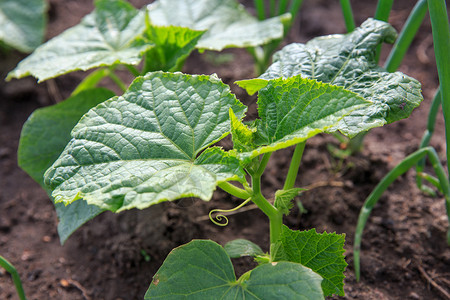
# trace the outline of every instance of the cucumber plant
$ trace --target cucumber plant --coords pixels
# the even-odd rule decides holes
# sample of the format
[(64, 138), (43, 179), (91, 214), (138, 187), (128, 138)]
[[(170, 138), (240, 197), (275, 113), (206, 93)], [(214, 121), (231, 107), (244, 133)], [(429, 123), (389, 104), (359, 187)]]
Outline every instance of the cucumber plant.
[[(274, 64), (262, 77), (238, 82), (251, 93), (258, 91), (258, 119), (245, 125), (242, 120), (247, 109), (216, 76), (194, 75), (156, 71), (137, 77), (123, 94), (104, 100), (112, 95), (105, 89), (84, 90), (59, 104), (35, 112), (24, 127), (19, 151), (22, 166), (50, 191), (56, 205), (60, 208), (60, 220), (71, 229), (60, 227), (63, 240), (86, 220), (105, 210), (118, 212), (134, 208), (143, 209), (164, 201), (171, 201), (185, 197), (197, 197), (206, 201), (210, 200), (217, 186), (246, 203), (252, 201), (268, 216), (270, 224), (270, 253), (263, 253), (258, 246), (248, 241), (233, 241), (224, 248), (212, 241), (196, 240), (174, 250), (155, 275), (145, 297), (149, 299), (187, 297), (198, 299), (249, 297), (297, 299), (302, 296), (315, 300), (334, 294), (343, 295), (343, 272), (346, 265), (343, 255), (344, 236), (333, 233), (316, 233), (314, 229), (307, 231), (294, 231), (283, 225), (283, 217), (292, 209), (291, 200), (302, 191), (295, 184), (306, 140), (314, 135), (339, 131), (348, 136), (406, 117), (421, 102), (420, 83), (401, 73), (389, 73), (376, 65), (376, 47), (384, 41), (393, 41), (396, 32), (387, 23), (370, 19), (350, 34), (313, 39), (305, 45), (295, 44), (288, 46), (276, 55)], [(265, 198), (261, 191), (260, 179), (271, 156), (276, 150), (296, 146), (283, 188), (277, 191), (273, 203)], [(230, 258), (242, 255), (254, 256), (260, 264), (236, 280)], [(231, 132), (234, 147), (231, 151), (226, 151), (214, 145)], [(298, 63), (277, 63), (288, 50)], [(60, 130), (59, 123), (68, 125)], [(360, 66), (356, 72), (352, 68), (356, 65)]]

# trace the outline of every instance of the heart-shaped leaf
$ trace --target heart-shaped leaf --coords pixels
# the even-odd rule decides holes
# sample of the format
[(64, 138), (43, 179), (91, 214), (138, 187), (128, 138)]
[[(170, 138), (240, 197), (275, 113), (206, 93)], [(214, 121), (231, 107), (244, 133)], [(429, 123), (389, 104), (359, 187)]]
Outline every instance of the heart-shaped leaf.
[[(20, 167), (26, 172), (50, 194), (51, 192), (43, 183), (45, 172), (59, 156), (71, 138), (70, 133), (72, 129), (83, 115), (91, 108), (115, 95), (109, 90), (97, 88), (98, 89), (88, 89), (57, 104), (43, 108), (38, 109), (28, 118), (23, 127), (19, 144), (18, 155), (18, 162)], [(61, 244), (78, 228), (87, 221), (104, 211), (96, 206), (89, 205), (84, 201), (78, 201), (66, 206), (60, 202), (55, 204), (59, 220), (58, 228)]]
[(217, 148), (205, 149), (226, 136), (230, 132), (229, 111), (231, 107), (239, 117), (243, 115), (245, 108), (230, 92), (229, 87), (221, 82), (216, 76), (199, 76), (171, 73), (155, 72), (136, 79), (123, 96), (110, 99), (94, 108), (86, 114), (72, 131), (72, 139), (60, 157), (45, 174), (45, 182), (52, 190), (56, 202), (70, 203), (81, 198), (92, 204), (108, 210), (117, 211), (134, 208), (142, 209), (160, 202), (193, 196), (209, 201), (217, 183), (229, 180), (243, 180), (244, 174), (238, 160), (232, 155)]
[(144, 299), (225, 299), (278, 299), (295, 300), (300, 299), (311, 300), (324, 299), (321, 287), (321, 277), (307, 268), (299, 264), (290, 262), (282, 262), (265, 264), (257, 267), (253, 270), (244, 274), (241, 278), (237, 280), (229, 257), (223, 248), (215, 242), (204, 240), (194, 240), (187, 244), (172, 250), (155, 276), (146, 294)]
[(361, 132), (408, 117), (414, 108), (418, 106), (423, 98), (421, 94), (420, 83), (416, 80), (399, 72), (389, 73), (377, 65), (375, 57), (377, 46), (383, 42), (393, 42), (397, 36), (395, 30), (387, 23), (373, 19), (369, 19), (353, 32), (316, 38), (305, 44), (290, 44), (274, 55), (274, 62), (260, 78), (242, 81), (238, 84), (252, 93), (265, 86), (264, 80), (268, 80), (276, 78), (287, 78), (298, 75), (342, 87), (347, 90), (351, 91), (372, 102), (369, 106), (356, 110), (344, 118), (333, 130), (340, 130), (343, 134), (352, 137)]
[(248, 13), (237, 1), (233, 0), (159, 0), (148, 6), (151, 22), (158, 25), (172, 25), (186, 27), (197, 30), (208, 30), (197, 43), (197, 48), (213, 50), (219, 51), (225, 48), (234, 47), (252, 47), (267, 43), (272, 40), (282, 38), (284, 29), (282, 23), (290, 19), (290, 14), (268, 19), (263, 21), (259, 21)]
[(16, 78), (32, 75), (41, 81), (61, 75), (76, 70), (86, 70), (97, 67), (114, 65), (118, 63), (125, 64), (138, 64), (143, 53), (154, 45), (146, 42), (140, 37), (145, 29), (145, 12), (136, 10), (129, 2), (121, 0), (95, 0), (96, 9), (90, 14), (83, 18), (80, 24), (67, 30), (38, 48), (35, 52), (25, 59), (12, 71), (8, 75), (7, 79)]
[(343, 281), (345, 277), (343, 273), (347, 264), (343, 256), (344, 250), (345, 234), (327, 233), (318, 234), (314, 229), (306, 231), (294, 231), (285, 226), (283, 226), (280, 242), (275, 246), (276, 250), (274, 256), (274, 261), (287, 261), (299, 263), (310, 268), (323, 277), (322, 286), (325, 296), (329, 296), (333, 294), (344, 296)]
[(47, 5), (45, 0), (2, 0), (0, 3), (0, 40), (20, 51), (26, 52), (30, 52), (41, 44), (44, 38), (46, 20), (45, 13), (47, 9)]

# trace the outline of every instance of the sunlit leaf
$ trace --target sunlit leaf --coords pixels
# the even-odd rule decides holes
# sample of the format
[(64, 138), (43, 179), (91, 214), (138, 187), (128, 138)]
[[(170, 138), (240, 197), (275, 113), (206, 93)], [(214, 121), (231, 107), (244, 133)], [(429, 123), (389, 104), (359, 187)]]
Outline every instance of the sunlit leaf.
[(232, 155), (218, 148), (205, 149), (226, 136), (230, 132), (229, 111), (230, 107), (241, 117), (246, 108), (230, 92), (229, 87), (224, 84), (215, 76), (195, 75), (155, 72), (136, 79), (123, 96), (110, 99), (89, 111), (72, 131), (72, 139), (60, 157), (46, 173), (45, 182), (53, 191), (56, 202), (70, 203), (81, 198), (92, 204), (108, 210), (117, 211), (134, 208), (142, 209), (160, 202), (187, 197), (198, 197), (204, 200), (209, 200), (218, 183), (229, 180), (243, 181), (244, 174), (238, 160)]

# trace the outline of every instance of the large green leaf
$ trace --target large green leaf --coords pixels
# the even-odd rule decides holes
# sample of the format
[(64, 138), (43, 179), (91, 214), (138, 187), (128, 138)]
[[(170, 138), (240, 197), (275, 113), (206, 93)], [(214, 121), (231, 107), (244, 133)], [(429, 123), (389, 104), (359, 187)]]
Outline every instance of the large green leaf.
[(354, 110), (368, 105), (369, 103), (356, 93), (344, 89), (340, 87), (296, 76), (285, 79), (281, 78), (269, 81), (266, 87), (262, 88), (259, 93), (258, 106), (258, 112), (261, 119), (257, 119), (256, 126), (257, 130), (254, 134), (252, 143), (258, 146), (254, 150), (241, 153), (241, 158), (255, 157), (261, 154), (284, 148), (300, 143), (317, 134), (329, 130), (338, 124), (343, 118)]
[(343, 273), (347, 264), (344, 258), (344, 250), (345, 234), (327, 233), (318, 234), (314, 229), (306, 231), (294, 231), (283, 225), (280, 243), (276, 247), (274, 261), (287, 261), (299, 263), (310, 268), (323, 277), (322, 286), (325, 296), (329, 296), (333, 294), (344, 296), (343, 281), (345, 277)]
[(216, 76), (200, 76), (171, 73), (155, 72), (136, 79), (122, 97), (113, 98), (99, 105), (87, 113), (72, 131), (72, 139), (60, 157), (45, 174), (45, 183), (53, 190), (53, 196), (57, 202), (70, 203), (81, 198), (94, 205), (114, 211), (118, 211), (135, 207), (141, 209), (160, 202), (193, 196), (206, 200), (210, 199), (217, 183), (229, 180), (242, 180), (244, 173), (236, 158), (218, 148), (203, 150), (226, 136), (230, 131), (229, 116), (229, 108), (233, 109), (238, 116), (242, 116), (246, 108), (230, 92), (229, 87), (221, 82)]
[(290, 15), (285, 15), (268, 19), (263, 21), (259, 21), (248, 13), (236, 0), (159, 0), (148, 6), (151, 22), (158, 25), (172, 25), (186, 27), (197, 30), (207, 30), (198, 43), (196, 48), (215, 50), (219, 51), (225, 48), (232, 47), (252, 47), (267, 43), (272, 40), (282, 38), (283, 36), (283, 22), (290, 19)]
[[(25, 123), (23, 127), (19, 144), (18, 155), (18, 160), (19, 166), (33, 178), (37, 182), (50, 193), (43, 181), (44, 173), (59, 156), (71, 138), (70, 133), (72, 129), (83, 115), (91, 108), (104, 101), (114, 96), (114, 93), (105, 89), (91, 89), (86, 90), (55, 105), (38, 109), (34, 112)], [(59, 236), (62, 243), (80, 226), (103, 211), (96, 206), (89, 205), (84, 201), (77, 201), (77, 202), (66, 206), (60, 203), (55, 205), (59, 220), (58, 229)]]
[(239, 84), (253, 93), (265, 85), (262, 81), (280, 77), (287, 78), (299, 75), (335, 85), (341, 86), (360, 95), (364, 98), (371, 101), (372, 105), (354, 111), (342, 120), (335, 130), (339, 130), (344, 134), (352, 137), (360, 132), (408, 117), (414, 108), (418, 106), (423, 99), (421, 94), (420, 83), (416, 80), (399, 72), (389, 73), (377, 65), (375, 55), (377, 46), (383, 42), (393, 42), (397, 36), (395, 30), (387, 23), (370, 18), (354, 31), (348, 34), (334, 35), (316, 38), (305, 44), (290, 44), (274, 55), (274, 62), (259, 79), (244, 81)]
[(44, 38), (46, 19), (45, 13), (47, 9), (47, 5), (45, 0), (2, 0), (0, 3), (0, 40), (17, 49), (24, 52), (30, 52), (41, 44)]
[(13, 71), (9, 73), (7, 79), (14, 78), (19, 78), (29, 75), (36, 77), (41, 81), (61, 75), (76, 70), (86, 70), (97, 67), (114, 65), (118, 63), (125, 64), (139, 64), (143, 52), (150, 48), (152, 44), (147, 43), (140, 37), (145, 29), (145, 12), (137, 10), (127, 2), (120, 0), (95, 0), (96, 9), (90, 14), (83, 18), (80, 24), (69, 29), (41, 46), (32, 54), (20, 63)]
[(281, 262), (270, 264), (265, 264), (257, 267), (249, 273), (245, 273), (238, 281), (236, 279), (231, 261), (224, 249), (216, 243), (208, 240), (195, 240), (172, 251), (168, 256), (161, 267), (155, 275), (144, 299), (197, 299), (201, 300), (220, 299), (224, 300), (249, 299), (284, 299), (288, 300), (307, 299), (313, 300), (324, 299), (320, 283), (322, 278), (311, 270), (299, 264), (290, 262)]

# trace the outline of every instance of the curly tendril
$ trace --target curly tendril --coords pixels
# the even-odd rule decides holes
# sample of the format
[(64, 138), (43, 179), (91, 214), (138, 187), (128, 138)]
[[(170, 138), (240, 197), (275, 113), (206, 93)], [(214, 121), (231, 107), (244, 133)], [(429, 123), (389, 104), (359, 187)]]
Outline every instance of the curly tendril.
[[(246, 199), (246, 200), (236, 207), (231, 209), (226, 210), (222, 209), (214, 209), (209, 212), (209, 217), (211, 221), (212, 222), (216, 225), (220, 226), (224, 226), (228, 225), (228, 219), (225, 215), (220, 213), (226, 213), (235, 211), (239, 209), (249, 202), (251, 198)], [(211, 215), (215, 213), (219, 213), (214, 217)]]

